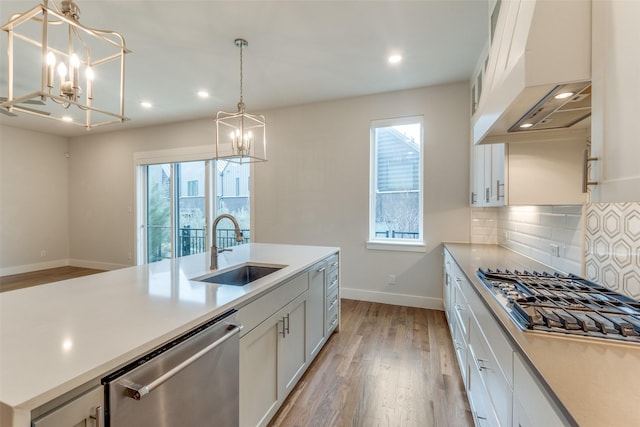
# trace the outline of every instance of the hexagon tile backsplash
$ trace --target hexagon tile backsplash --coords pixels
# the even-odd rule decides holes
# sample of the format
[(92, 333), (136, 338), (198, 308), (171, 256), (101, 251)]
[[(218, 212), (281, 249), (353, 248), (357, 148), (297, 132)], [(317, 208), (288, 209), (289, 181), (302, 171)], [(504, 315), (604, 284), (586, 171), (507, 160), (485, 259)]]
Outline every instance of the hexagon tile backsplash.
[(586, 278), (636, 299), (640, 299), (640, 201), (630, 203), (595, 203), (587, 204), (585, 208), (585, 260)]

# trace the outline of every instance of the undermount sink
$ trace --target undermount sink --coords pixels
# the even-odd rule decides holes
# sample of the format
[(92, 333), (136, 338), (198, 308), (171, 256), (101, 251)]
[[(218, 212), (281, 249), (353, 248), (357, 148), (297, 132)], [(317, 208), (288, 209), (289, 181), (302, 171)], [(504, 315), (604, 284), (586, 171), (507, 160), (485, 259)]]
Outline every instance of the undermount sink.
[(194, 279), (193, 280), (204, 282), (227, 285), (238, 286), (244, 286), (286, 267), (282, 265), (259, 264), (247, 263), (230, 269)]

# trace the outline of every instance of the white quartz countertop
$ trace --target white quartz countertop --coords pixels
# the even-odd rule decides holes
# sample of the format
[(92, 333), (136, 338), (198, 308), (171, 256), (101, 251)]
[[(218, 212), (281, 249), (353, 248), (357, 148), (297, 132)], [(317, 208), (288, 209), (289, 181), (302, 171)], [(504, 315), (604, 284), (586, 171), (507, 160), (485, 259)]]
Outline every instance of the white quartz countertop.
[(476, 276), (477, 268), (483, 268), (537, 271), (550, 271), (554, 269), (495, 245), (448, 244), (444, 246), (452, 255), (485, 304), (491, 311), (504, 332), (537, 375), (542, 385), (568, 417), (581, 426), (587, 427), (624, 426), (640, 426), (640, 345), (609, 340), (572, 337), (560, 334), (521, 331)]
[(339, 250), (334, 247), (327, 247), (252, 243), (234, 247), (233, 251), (219, 254), (219, 270), (246, 262), (277, 264), (287, 267), (243, 287), (212, 284), (189, 280), (211, 273), (209, 253), (195, 255), (7, 292), (0, 294), (0, 425), (28, 426), (31, 410), (77, 387), (94, 380), (213, 317), (250, 300)]

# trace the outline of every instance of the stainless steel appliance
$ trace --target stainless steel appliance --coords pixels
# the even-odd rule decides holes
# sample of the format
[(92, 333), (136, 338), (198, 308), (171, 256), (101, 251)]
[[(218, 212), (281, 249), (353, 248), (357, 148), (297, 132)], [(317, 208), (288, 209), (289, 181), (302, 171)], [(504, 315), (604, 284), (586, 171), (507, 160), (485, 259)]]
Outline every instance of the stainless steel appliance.
[(169, 426), (237, 426), (239, 422), (239, 333), (241, 326), (233, 322), (235, 309), (213, 319), (107, 376), (102, 381), (106, 386), (107, 409), (106, 414), (107, 426), (116, 427)]
[(515, 322), (523, 329), (619, 340), (640, 343), (640, 302), (602, 286), (574, 275), (551, 274), (547, 273), (490, 270), (479, 269), (477, 274), (480, 279)]

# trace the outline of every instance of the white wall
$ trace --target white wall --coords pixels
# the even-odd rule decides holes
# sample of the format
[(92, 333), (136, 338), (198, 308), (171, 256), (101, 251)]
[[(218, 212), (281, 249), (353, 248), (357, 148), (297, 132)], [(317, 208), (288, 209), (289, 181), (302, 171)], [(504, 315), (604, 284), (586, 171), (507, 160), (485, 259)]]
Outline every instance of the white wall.
[[(441, 242), (446, 241), (469, 241), (469, 209), (467, 200), (469, 176), (468, 150), (469, 138), (469, 89), (466, 83), (375, 95), (268, 111), (269, 135), (269, 163), (257, 166), (252, 178), (255, 191), (255, 236), (258, 241), (340, 246), (342, 250), (342, 284), (344, 297), (427, 307), (441, 306), (442, 272)], [(369, 198), (369, 132), (370, 120), (424, 114), (425, 164), (424, 233), (427, 243), (427, 253), (392, 252), (367, 249)], [(388, 274), (396, 274), (396, 286), (387, 285)]]
[(72, 265), (106, 269), (112, 269), (135, 264), (135, 232), (135, 176), (134, 153), (148, 152), (211, 144), (215, 137), (215, 126), (213, 120), (199, 120), (168, 125), (88, 135), (70, 139), (69, 150), (71, 154), (69, 171), (70, 181), (70, 257)]
[(0, 125), (0, 275), (7, 275), (67, 265), (69, 252), (68, 167), (68, 160), (65, 154), (68, 150), (68, 139)]
[[(469, 241), (468, 173), (469, 115), (469, 83), (459, 83), (280, 109), (264, 112), (268, 122), (268, 163), (255, 165), (252, 175), (254, 202), (254, 241), (338, 246), (342, 247), (342, 277), (345, 296), (394, 303), (430, 307), (441, 307), (442, 271), (442, 241)], [(68, 257), (72, 265), (110, 269), (134, 264), (135, 244), (135, 182), (134, 153), (213, 144), (214, 122), (209, 119), (155, 127), (86, 135), (70, 139), (68, 224), (69, 247)], [(425, 185), (424, 232), (427, 242), (426, 253), (394, 252), (365, 249), (368, 234), (369, 148), (369, 120), (424, 114), (425, 138)], [(388, 274), (396, 275), (396, 286), (387, 285)], [(37, 218), (47, 217), (43, 211)]]

